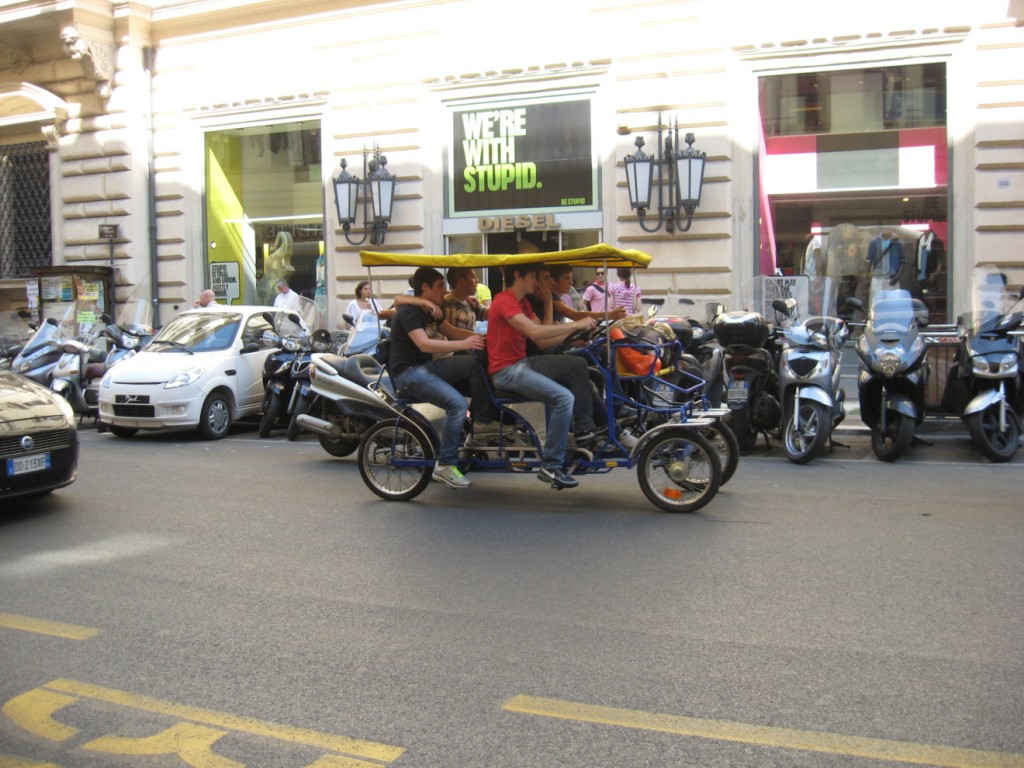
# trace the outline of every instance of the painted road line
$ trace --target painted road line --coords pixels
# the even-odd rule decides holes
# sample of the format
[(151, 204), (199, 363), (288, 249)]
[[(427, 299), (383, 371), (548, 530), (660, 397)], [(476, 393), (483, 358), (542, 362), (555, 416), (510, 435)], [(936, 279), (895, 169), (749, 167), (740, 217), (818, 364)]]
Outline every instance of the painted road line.
[(61, 768), (58, 764), (47, 762), (42, 762), (0, 754), (0, 768)]
[(85, 640), (99, 635), (103, 630), (94, 628), (57, 622), (0, 612), (0, 627), (48, 635), (75, 640)]
[(513, 712), (570, 720), (770, 747), (792, 749), (946, 768), (1024, 768), (1024, 755), (852, 736), (822, 732), (788, 729), (583, 704), (554, 699), (517, 695), (505, 703), (504, 709)]
[(405, 752), (403, 748), (337, 735), (261, 721), (255, 719), (178, 704), (91, 684), (65, 679), (56, 679), (41, 687), (45, 690), (187, 720), (205, 725), (317, 748), (382, 762), (392, 762)]

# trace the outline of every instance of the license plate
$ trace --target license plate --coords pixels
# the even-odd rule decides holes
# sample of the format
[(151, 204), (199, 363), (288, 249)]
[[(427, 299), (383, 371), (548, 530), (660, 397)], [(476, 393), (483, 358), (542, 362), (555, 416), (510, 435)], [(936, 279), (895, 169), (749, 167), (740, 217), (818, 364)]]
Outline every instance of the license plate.
[(50, 453), (44, 453), (35, 455), (9, 459), (7, 461), (7, 475), (12, 476), (24, 474), (51, 468), (51, 458)]
[(732, 381), (729, 386), (726, 400), (730, 403), (746, 403), (748, 398), (747, 381)]

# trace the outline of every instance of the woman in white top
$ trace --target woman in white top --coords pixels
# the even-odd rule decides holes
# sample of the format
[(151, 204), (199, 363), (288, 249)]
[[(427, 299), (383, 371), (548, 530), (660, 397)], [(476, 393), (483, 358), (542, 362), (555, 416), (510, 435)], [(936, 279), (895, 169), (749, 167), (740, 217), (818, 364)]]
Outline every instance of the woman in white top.
[(344, 312), (357, 322), (363, 311), (368, 311), (378, 317), (386, 319), (394, 314), (393, 310), (382, 310), (377, 301), (372, 295), (372, 288), (369, 280), (363, 280), (358, 283), (355, 290), (355, 299), (350, 302)]

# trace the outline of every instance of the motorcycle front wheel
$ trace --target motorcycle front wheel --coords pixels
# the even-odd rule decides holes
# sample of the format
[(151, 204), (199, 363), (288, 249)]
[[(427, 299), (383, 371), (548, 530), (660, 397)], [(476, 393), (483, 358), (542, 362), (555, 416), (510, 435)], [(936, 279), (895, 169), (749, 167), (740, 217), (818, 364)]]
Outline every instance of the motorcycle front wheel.
[(906, 450), (912, 442), (915, 424), (914, 420), (896, 411), (890, 411), (887, 415), (887, 427), (884, 433), (877, 424), (871, 426), (871, 437), (872, 449), (878, 459), (885, 462), (891, 462), (897, 460)]
[(297, 423), (298, 416), (305, 414), (309, 409), (311, 397), (308, 395), (299, 395), (296, 401), (286, 434), (287, 440), (294, 441), (298, 436), (302, 430), (301, 426)]
[(718, 451), (709, 440), (695, 429), (680, 427), (663, 431), (642, 446), (637, 468), (640, 487), (648, 500), (661, 509), (670, 512), (695, 512), (714, 498), (722, 482), (722, 469)]
[[(420, 429), (408, 420), (389, 420), (376, 424), (365, 433), (359, 445), (358, 464), (361, 477), (368, 488), (382, 499), (393, 501), (405, 501), (418, 496), (430, 483), (435, 455), (433, 446)], [(413, 466), (405, 465), (406, 461), (416, 462)]]
[(1010, 407), (1006, 407), (1006, 430), (999, 430), (1000, 403), (995, 403), (984, 410), (965, 417), (964, 420), (974, 443), (985, 457), (994, 462), (999, 463), (1005, 462), (1014, 457), (1019, 446), (1020, 430), (1016, 415)]
[(785, 453), (790, 461), (797, 464), (807, 464), (823, 452), (831, 430), (831, 417), (828, 409), (820, 403), (805, 400), (799, 403), (799, 409), (788, 418), (783, 428), (783, 442)]
[(275, 393), (271, 393), (268, 398), (260, 423), (259, 430), (259, 436), (264, 439), (270, 435), (279, 417), (282, 407), (282, 398)]

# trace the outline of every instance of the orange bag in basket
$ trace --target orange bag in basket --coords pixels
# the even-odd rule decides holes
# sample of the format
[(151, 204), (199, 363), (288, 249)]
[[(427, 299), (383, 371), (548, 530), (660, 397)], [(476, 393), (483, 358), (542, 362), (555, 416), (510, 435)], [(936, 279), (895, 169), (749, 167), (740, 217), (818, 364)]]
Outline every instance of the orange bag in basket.
[[(619, 375), (646, 375), (657, 371), (657, 355), (652, 351), (624, 346), (616, 346), (616, 365)], [(612, 342), (630, 340), (621, 328), (613, 326), (608, 330)]]

